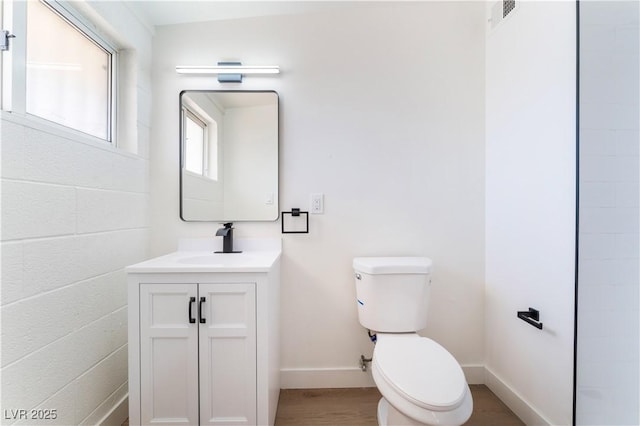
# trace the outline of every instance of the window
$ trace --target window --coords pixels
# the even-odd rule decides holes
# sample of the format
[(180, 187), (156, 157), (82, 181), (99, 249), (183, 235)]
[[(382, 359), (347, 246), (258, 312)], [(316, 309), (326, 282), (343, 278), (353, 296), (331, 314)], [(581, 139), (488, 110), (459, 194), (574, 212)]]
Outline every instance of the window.
[(192, 173), (206, 177), (213, 180), (217, 180), (217, 123), (212, 120), (208, 120), (203, 118), (187, 107), (183, 107), (182, 112), (182, 119), (184, 159), (184, 169)]
[(26, 89), (26, 112), (106, 140), (111, 140), (110, 130), (111, 102), (111, 62), (112, 54), (49, 7), (40, 1), (28, 1), (27, 6)]
[(3, 109), (38, 117), (98, 138), (111, 142), (114, 131), (114, 71), (117, 52), (110, 44), (92, 30), (69, 8), (69, 4), (39, 0), (11, 2), (13, 11), (13, 32), (25, 42), (11, 45), (12, 71), (11, 82), (3, 82), (3, 92), (10, 86), (9, 98), (3, 97)]

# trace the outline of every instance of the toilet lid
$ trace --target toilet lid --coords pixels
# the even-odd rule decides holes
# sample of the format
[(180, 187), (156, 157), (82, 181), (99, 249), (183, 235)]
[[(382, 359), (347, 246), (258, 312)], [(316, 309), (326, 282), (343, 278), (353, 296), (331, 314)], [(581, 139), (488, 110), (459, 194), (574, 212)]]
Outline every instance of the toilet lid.
[(445, 349), (433, 340), (414, 334), (378, 334), (373, 361), (386, 382), (406, 399), (419, 406), (434, 411), (447, 411), (458, 407), (464, 399), (467, 387), (466, 381), (461, 368), (453, 356)]
[(432, 260), (425, 257), (359, 257), (353, 259), (353, 268), (357, 271), (373, 275), (380, 274), (427, 274), (431, 272)]

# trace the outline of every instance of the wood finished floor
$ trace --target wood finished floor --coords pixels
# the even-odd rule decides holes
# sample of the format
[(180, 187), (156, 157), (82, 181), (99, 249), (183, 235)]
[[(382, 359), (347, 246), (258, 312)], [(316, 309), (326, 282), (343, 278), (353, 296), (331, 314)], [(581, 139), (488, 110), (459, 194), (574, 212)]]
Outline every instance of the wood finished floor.
[[(281, 390), (275, 425), (276, 426), (377, 426), (376, 410), (380, 395), (377, 388), (347, 388), (343, 389), (289, 389)], [(465, 426), (519, 426), (524, 425), (485, 385), (470, 385), (473, 398), (474, 407), (472, 416)], [(129, 426), (127, 421), (121, 426)]]
[[(289, 389), (281, 390), (275, 426), (377, 426), (377, 404), (380, 398), (377, 388), (347, 388), (343, 389), (315, 389), (297, 390)], [(507, 406), (503, 403), (484, 385), (470, 385), (473, 398), (474, 407), (472, 416), (465, 426), (517, 426), (524, 425)]]

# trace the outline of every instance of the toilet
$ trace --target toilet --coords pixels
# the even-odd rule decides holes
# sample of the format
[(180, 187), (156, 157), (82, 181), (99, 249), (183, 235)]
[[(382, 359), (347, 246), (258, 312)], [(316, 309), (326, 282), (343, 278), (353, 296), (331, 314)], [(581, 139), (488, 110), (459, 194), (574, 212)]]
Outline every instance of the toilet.
[(419, 336), (416, 332), (426, 327), (431, 279), (431, 260), (423, 257), (360, 257), (353, 259), (359, 322), (377, 336), (371, 367), (374, 381), (382, 396), (378, 406), (378, 422), (380, 426), (423, 425), (463, 425), (471, 415), (473, 407), (472, 397), (462, 369), (453, 356), (443, 347), (431, 339)]

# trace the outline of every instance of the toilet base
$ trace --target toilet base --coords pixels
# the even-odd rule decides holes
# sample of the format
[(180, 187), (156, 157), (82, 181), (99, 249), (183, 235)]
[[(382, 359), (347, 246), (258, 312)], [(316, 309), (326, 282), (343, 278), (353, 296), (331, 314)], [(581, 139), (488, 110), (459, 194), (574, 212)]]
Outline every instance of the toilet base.
[(377, 415), (378, 425), (381, 426), (387, 426), (388, 403), (384, 397), (382, 397), (379, 401), (378, 405), (377, 406)]
[(378, 422), (379, 426), (424, 426), (426, 425), (407, 417), (394, 408), (383, 396), (378, 403), (377, 412)]

